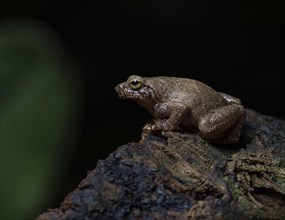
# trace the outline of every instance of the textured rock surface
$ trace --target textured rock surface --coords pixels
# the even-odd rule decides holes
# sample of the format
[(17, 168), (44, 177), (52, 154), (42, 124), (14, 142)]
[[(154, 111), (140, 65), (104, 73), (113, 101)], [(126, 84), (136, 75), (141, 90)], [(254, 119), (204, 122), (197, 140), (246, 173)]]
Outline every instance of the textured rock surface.
[(99, 161), (95, 170), (91, 171), (75, 190), (68, 195), (58, 209), (51, 209), (39, 216), (37, 220), (74, 219), (285, 219), (285, 122), (279, 119), (258, 114), (253, 111), (247, 110), (247, 115), (241, 138), (237, 144), (229, 145), (210, 144), (196, 134), (169, 132), (158, 136), (148, 135), (143, 143), (132, 143), (120, 147), (105, 160)]

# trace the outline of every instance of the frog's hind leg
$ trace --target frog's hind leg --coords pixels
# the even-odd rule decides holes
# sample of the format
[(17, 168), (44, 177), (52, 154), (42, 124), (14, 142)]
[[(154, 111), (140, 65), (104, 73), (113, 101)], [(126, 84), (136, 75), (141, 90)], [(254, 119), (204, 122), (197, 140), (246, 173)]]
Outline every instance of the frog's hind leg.
[(238, 141), (240, 135), (240, 131), (243, 123), (244, 117), (244, 109), (242, 105), (232, 104), (233, 105), (226, 106), (213, 110), (200, 119), (198, 127), (200, 132), (200, 134), (203, 138), (213, 142), (228, 143), (234, 143)]
[(225, 93), (220, 92), (220, 96), (221, 94), (223, 98), (226, 99), (227, 102), (231, 104), (239, 104), (240, 106), (241, 102), (239, 99)]
[(244, 120), (244, 113), (237, 122), (229, 129), (227, 131), (223, 137), (219, 139), (215, 140), (212, 140), (212, 142), (218, 143), (222, 143), (227, 144), (236, 143), (239, 139)]

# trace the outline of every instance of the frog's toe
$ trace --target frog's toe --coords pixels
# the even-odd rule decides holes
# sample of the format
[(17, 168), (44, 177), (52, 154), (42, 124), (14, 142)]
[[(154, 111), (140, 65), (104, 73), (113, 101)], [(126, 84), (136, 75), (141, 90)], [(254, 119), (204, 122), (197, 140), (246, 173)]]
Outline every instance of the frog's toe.
[(147, 124), (141, 129), (145, 132), (147, 132), (151, 131), (151, 125)]
[(151, 123), (147, 123), (143, 128), (142, 130), (145, 132), (149, 133), (150, 132), (159, 130), (156, 125)]

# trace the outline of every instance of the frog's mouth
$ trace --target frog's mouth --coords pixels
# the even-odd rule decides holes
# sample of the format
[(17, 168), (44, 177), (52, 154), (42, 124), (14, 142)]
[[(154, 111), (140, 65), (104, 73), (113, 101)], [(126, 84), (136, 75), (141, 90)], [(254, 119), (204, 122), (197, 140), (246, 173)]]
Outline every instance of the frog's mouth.
[(120, 84), (115, 87), (115, 91), (117, 92), (119, 98), (122, 99), (128, 99), (132, 97), (132, 96), (128, 90), (123, 84)]
[(120, 93), (118, 93), (118, 96), (119, 98), (124, 100), (129, 99), (127, 96)]

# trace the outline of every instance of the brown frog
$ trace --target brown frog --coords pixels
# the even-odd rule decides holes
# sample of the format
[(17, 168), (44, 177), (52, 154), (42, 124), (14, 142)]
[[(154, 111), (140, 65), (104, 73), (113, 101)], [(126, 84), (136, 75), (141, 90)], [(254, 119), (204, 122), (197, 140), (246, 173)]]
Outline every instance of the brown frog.
[(150, 114), (154, 117), (154, 122), (146, 124), (143, 129), (145, 132), (166, 131), (171, 131), (176, 130), (182, 127), (197, 130), (201, 137), (211, 142), (228, 143), (234, 143), (238, 141), (243, 123), (245, 111), (239, 99), (223, 93), (218, 92), (205, 84), (196, 80), (186, 78), (168, 77), (163, 76), (153, 77), (144, 77), (133, 75), (125, 82), (116, 86), (115, 89), (121, 99), (132, 99), (148, 110)]

